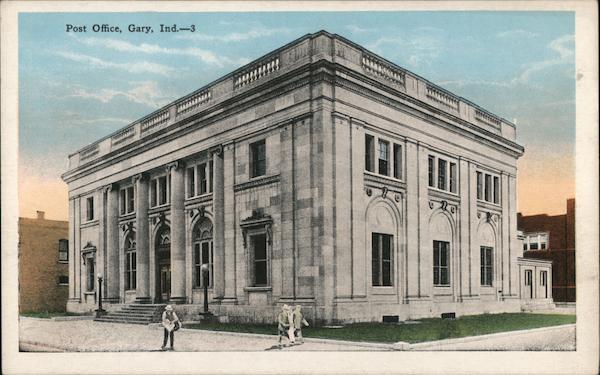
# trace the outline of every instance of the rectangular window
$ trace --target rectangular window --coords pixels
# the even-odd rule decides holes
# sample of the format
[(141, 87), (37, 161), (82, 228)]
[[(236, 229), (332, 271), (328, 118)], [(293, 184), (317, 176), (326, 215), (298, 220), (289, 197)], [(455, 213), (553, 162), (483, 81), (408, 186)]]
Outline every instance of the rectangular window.
[(430, 187), (435, 187), (434, 181), (435, 181), (434, 177), (435, 159), (434, 157), (430, 155), (428, 158), (428, 179), (429, 183), (428, 183)]
[(252, 236), (253, 254), (253, 286), (268, 286), (268, 268), (267, 247), (266, 234), (261, 234)]
[(500, 194), (499, 185), (499, 178), (496, 176), (494, 176), (493, 179), (493, 201), (496, 205), (497, 204), (499, 203), (499, 192)]
[(158, 188), (158, 204), (161, 205), (168, 203), (169, 200), (168, 197), (167, 176), (162, 176), (164, 177), (159, 177), (157, 182)]
[(388, 234), (372, 233), (372, 286), (392, 286), (392, 251), (393, 241), (392, 243), (393, 236)]
[(389, 161), (389, 143), (385, 141), (381, 140), (380, 139), (378, 143), (379, 145), (379, 158), (378, 162), (379, 174), (387, 176), (389, 175), (389, 169), (388, 171)]
[(546, 234), (540, 234), (539, 237), (540, 249), (541, 249), (545, 250), (547, 247), (548, 235)]
[(456, 164), (451, 162), (450, 165), (449, 175), (450, 187), (449, 185), (450, 192), (455, 193), (457, 192), (457, 171)]
[(532, 270), (525, 270), (525, 281), (524, 279), (525, 285), (525, 286), (529, 287), (527, 288), (529, 293), (528, 298), (533, 298), (533, 292), (532, 277), (533, 273)]
[(213, 190), (213, 162), (211, 159), (208, 163), (208, 170), (207, 174), (208, 184), (208, 192), (212, 192)]
[(127, 214), (134, 212), (134, 190), (133, 186), (120, 190), (120, 212), (122, 215)]
[(136, 271), (137, 263), (136, 258), (136, 254), (135, 250), (130, 252), (127, 252), (125, 258), (126, 262), (125, 267), (125, 290), (132, 290), (136, 289)]
[(201, 195), (207, 193), (208, 187), (206, 162), (201, 164), (197, 166), (198, 185), (197, 192)]
[(68, 240), (64, 239), (60, 239), (58, 245), (58, 260), (61, 262), (67, 262), (68, 260)]
[(261, 140), (250, 145), (251, 161), (251, 177), (262, 176), (266, 174), (266, 151), (265, 140)]
[(87, 264), (87, 292), (91, 292), (95, 290), (95, 262), (94, 258), (88, 258), (86, 262)]
[(446, 174), (447, 163), (446, 160), (440, 159), (438, 159), (438, 189), (445, 190), (447, 189)]
[(491, 247), (481, 246), (480, 251), (480, 263), (481, 273), (480, 282), (482, 286), (492, 286), (493, 270), (493, 248)]
[(447, 286), (450, 284), (449, 279), (449, 242), (443, 241), (439, 241), (433, 240), (433, 255), (434, 261), (433, 270), (434, 286)]
[(190, 198), (196, 195), (195, 192), (196, 178), (195, 171), (195, 167), (188, 167), (186, 170), (187, 185), (186, 186), (187, 190), (186, 195), (187, 198)]
[(529, 250), (538, 250), (538, 240), (537, 235), (533, 235), (535, 236), (527, 236), (528, 238), (529, 246)]
[(92, 197), (88, 197), (86, 200), (86, 217), (87, 221), (91, 221), (94, 220), (94, 198)]
[(59, 277), (58, 284), (61, 285), (67, 285), (69, 284), (69, 280), (68, 276), (62, 275), (60, 276)]
[(477, 180), (477, 199), (483, 199), (483, 174), (480, 172), (476, 172)]
[(485, 201), (491, 202), (492, 186), (492, 182), (491, 178), (492, 176), (488, 174), (485, 174), (484, 196)]
[(394, 145), (394, 169), (393, 174), (394, 172), (394, 178), (401, 179), (402, 179), (402, 149), (401, 145), (395, 144)]
[(374, 172), (374, 137), (370, 135), (365, 135), (365, 169), (370, 172)]
[(157, 191), (158, 189), (157, 184), (157, 180), (152, 180), (150, 184), (150, 207), (156, 207), (158, 204)]

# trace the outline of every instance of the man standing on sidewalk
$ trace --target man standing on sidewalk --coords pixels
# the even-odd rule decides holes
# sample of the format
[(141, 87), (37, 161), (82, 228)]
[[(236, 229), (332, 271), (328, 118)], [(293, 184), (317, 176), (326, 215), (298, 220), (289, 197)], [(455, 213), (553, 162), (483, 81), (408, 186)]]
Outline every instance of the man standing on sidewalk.
[(165, 350), (169, 337), (170, 339), (170, 349), (173, 350), (174, 342), (174, 331), (178, 330), (181, 324), (178, 318), (171, 305), (167, 305), (162, 315), (162, 324), (164, 328), (164, 337), (163, 344), (160, 350)]
[(296, 305), (295, 309), (293, 313), (293, 320), (294, 330), (295, 328), (294, 334), (298, 339), (298, 343), (300, 344), (304, 343), (303, 337), (302, 334), (302, 325), (309, 326), (309, 324), (304, 318), (301, 312), (301, 305)]
[[(291, 343), (292, 339), (290, 338), (289, 333), (293, 326), (293, 322), (290, 318), (291, 314), (290, 308), (285, 304), (284, 304), (281, 311), (278, 316), (278, 335), (279, 337), (278, 346), (281, 347), (282, 336), (287, 336)], [(292, 335), (293, 337), (293, 332)]]

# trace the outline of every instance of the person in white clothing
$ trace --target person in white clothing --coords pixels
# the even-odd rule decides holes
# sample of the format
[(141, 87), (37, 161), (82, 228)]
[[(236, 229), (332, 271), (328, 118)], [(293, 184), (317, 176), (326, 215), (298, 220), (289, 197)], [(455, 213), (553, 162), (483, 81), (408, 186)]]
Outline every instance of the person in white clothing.
[(181, 324), (179, 319), (171, 305), (167, 305), (162, 315), (162, 324), (164, 328), (164, 337), (163, 344), (160, 350), (165, 350), (170, 337), (170, 349), (173, 350), (174, 346), (174, 332), (180, 328)]

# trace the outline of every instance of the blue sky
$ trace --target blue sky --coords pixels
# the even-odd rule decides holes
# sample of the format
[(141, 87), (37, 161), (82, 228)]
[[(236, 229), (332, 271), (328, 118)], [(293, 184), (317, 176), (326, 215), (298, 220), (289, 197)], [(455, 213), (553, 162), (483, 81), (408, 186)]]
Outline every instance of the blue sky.
[[(274, 13), (256, 12), (252, 13), (67, 13), (21, 14), (19, 18), (19, 124), (21, 216), (30, 216), (49, 202), (48, 196), (56, 197), (57, 204), (45, 208), (51, 218), (66, 219), (66, 187), (58, 177), (65, 169), (67, 155), (260, 56), (303, 35), (323, 29), (344, 36), (405, 68), (518, 124), (518, 140), (527, 150), (519, 165), (519, 205), (524, 213), (564, 212), (565, 199), (574, 196), (575, 81), (574, 14), (567, 12), (283, 12)], [(159, 24), (174, 25), (195, 25), (196, 32), (158, 33)], [(93, 24), (107, 24), (120, 27), (123, 33), (96, 33), (91, 30)], [(153, 27), (153, 34), (131, 33), (126, 30), (130, 24)], [(529, 193), (540, 192), (545, 185), (551, 197), (537, 204)], [(66, 33), (66, 24), (87, 26), (86, 33)]]

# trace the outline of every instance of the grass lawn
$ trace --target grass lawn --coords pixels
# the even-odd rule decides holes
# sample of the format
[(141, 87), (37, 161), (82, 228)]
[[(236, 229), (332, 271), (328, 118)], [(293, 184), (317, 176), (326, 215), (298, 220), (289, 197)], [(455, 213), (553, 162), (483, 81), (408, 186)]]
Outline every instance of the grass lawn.
[(71, 316), (76, 316), (89, 315), (87, 314), (76, 313), (68, 312), (52, 312), (44, 311), (42, 312), (23, 312), (19, 314), (20, 316), (29, 317), (40, 318), (49, 319), (54, 317)]
[[(390, 343), (401, 341), (414, 343), (502, 332), (576, 323), (576, 315), (513, 313), (505, 313), (503, 314), (489, 314), (469, 316), (464, 316), (454, 320), (443, 320), (439, 318), (421, 319), (419, 324), (400, 324), (362, 323), (350, 324), (340, 328), (308, 327), (302, 330), (304, 337), (333, 339), (355, 341)], [(184, 328), (237, 332), (268, 334), (273, 335), (277, 333), (277, 326), (264, 324), (237, 324), (202, 323), (198, 324), (185, 324)]]

